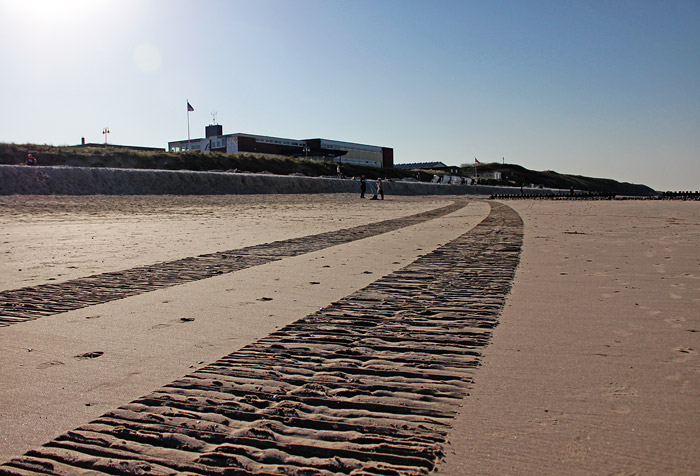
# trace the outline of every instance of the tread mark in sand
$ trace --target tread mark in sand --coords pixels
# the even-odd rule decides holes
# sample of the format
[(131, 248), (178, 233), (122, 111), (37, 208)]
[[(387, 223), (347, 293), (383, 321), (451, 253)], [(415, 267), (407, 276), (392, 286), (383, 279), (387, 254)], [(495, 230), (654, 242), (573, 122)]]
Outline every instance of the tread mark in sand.
[(452, 421), (467, 394), (475, 368), (497, 322), (518, 265), (522, 240), (522, 220), (512, 208), (491, 202), (491, 214), (471, 231), (395, 272), (346, 297), (168, 385), (92, 421), (0, 466), (0, 474), (12, 475), (97, 473), (162, 475), (180, 472), (207, 475), (428, 475), (440, 463)]
[(244, 248), (213, 253), (119, 271), (99, 274), (53, 284), (45, 284), (0, 292), (0, 327), (116, 300), (168, 287), (208, 278), (222, 274), (229, 273), (274, 261), (315, 251), (392, 231), (449, 214), (465, 206), (467, 201), (457, 200), (446, 206), (401, 218), (391, 219), (365, 225), (296, 238), (257, 245)]

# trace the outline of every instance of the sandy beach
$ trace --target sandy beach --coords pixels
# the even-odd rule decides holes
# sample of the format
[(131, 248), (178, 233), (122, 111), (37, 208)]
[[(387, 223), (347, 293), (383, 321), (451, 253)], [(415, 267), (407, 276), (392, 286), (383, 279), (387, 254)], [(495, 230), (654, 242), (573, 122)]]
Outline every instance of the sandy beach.
[[(415, 425), (412, 446), (399, 442), (399, 434), (373, 444), (398, 474), (698, 474), (700, 472), (700, 208), (692, 201), (487, 201), (468, 197), (392, 196), (383, 201), (360, 200), (356, 195), (84, 196), (0, 196), (0, 294), (29, 286), (44, 287), (145, 266), (364, 227), (458, 204), (443, 215), (397, 224), (389, 231), (316, 248), (316, 251), (285, 254), (206, 279), (192, 281), (0, 327), (0, 462), (21, 461), (22, 455), (52, 441), (34, 461), (51, 461), (51, 470), (27, 463), (0, 466), (0, 474), (78, 473), (74, 451), (100, 459), (101, 472), (165, 474), (169, 458), (191, 473), (234, 462), (211, 456), (235, 455), (251, 474), (275, 474), (282, 462), (299, 470), (314, 466), (316, 474), (377, 474), (360, 471), (365, 442), (342, 422), (357, 421), (359, 427), (396, 428)], [(361, 354), (373, 345), (382, 351), (357, 357), (358, 368), (370, 372), (353, 377), (350, 355), (338, 354), (340, 337), (358, 330), (335, 327), (334, 320), (368, 321), (368, 318), (388, 321), (380, 337), (369, 336), (356, 348)], [(298, 416), (265, 417), (265, 426), (238, 428), (232, 412), (214, 416), (216, 404), (226, 393), (249, 392), (234, 403), (218, 403), (246, 414), (275, 407), (277, 398), (297, 402), (285, 409)], [(461, 338), (457, 325), (441, 328), (440, 319), (481, 319), (470, 323), (463, 357), (437, 361), (455, 349), (438, 351), (422, 347), (442, 332), (446, 341)], [(285, 364), (267, 363), (270, 349), (310, 353), (291, 375)], [(388, 364), (434, 354), (423, 370), (432, 382)], [(404, 294), (415, 293), (416, 320), (386, 297), (402, 286)], [(158, 413), (147, 402), (183, 399), (174, 408), (183, 413)], [(144, 444), (165, 433), (175, 450), (148, 450)], [(126, 452), (142, 455), (149, 467), (115, 463)], [(445, 295), (423, 285), (420, 276), (445, 280)], [(328, 429), (301, 428), (292, 422), (309, 413), (306, 422), (328, 422)], [(389, 330), (412, 345), (377, 346), (377, 338), (389, 342)], [(88, 440), (110, 449), (102, 457), (85, 449)], [(189, 392), (195, 379), (204, 385), (206, 397)], [(193, 436), (229, 434), (224, 443)], [(314, 339), (331, 330), (333, 343), (318, 343)], [(306, 373), (303, 367), (324, 367), (320, 374)], [(403, 404), (414, 410), (397, 420)], [(476, 257), (471, 263), (458, 263), (458, 256)], [(328, 368), (320, 356), (336, 355)], [(128, 420), (105, 430), (115, 417)]]
[(691, 475), (700, 473), (700, 313), (700, 253), (696, 245), (700, 237), (700, 209), (697, 202), (562, 202), (528, 201), (509, 203), (525, 221), (524, 247), (514, 286), (463, 411), (453, 427), (451, 453), (441, 474), (530, 474)]

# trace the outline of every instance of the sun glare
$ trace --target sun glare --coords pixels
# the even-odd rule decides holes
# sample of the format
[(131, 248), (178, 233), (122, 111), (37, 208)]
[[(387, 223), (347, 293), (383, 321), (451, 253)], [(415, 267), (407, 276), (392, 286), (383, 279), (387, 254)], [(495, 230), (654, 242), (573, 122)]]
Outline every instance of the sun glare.
[(16, 46), (10, 50), (9, 55), (15, 58), (35, 73), (52, 68), (68, 68), (71, 63), (86, 61), (96, 57), (103, 49), (105, 44), (112, 44), (117, 31), (116, 25), (121, 25), (121, 19), (132, 10), (133, 3), (126, 0), (119, 2), (115, 0), (0, 0), (0, 14), (9, 26), (8, 38), (14, 38), (21, 35), (22, 41), (17, 42)]
[(112, 1), (92, 0), (9, 0), (8, 6), (13, 19), (33, 29), (50, 29), (65, 28), (77, 25), (84, 22), (93, 20), (95, 16), (105, 9)]
[(149, 44), (140, 44), (134, 50), (133, 55), (134, 61), (139, 68), (145, 72), (151, 73), (157, 71), (160, 67), (162, 61), (160, 52), (157, 47)]

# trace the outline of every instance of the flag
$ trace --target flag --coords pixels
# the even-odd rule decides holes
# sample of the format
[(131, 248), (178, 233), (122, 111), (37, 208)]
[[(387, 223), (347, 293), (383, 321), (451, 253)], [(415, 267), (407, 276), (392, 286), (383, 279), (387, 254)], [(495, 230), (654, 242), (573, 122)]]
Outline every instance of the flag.
[(475, 163), (477, 164), (481, 164), (481, 163), (475, 156)]
[(194, 109), (189, 102), (188, 100), (187, 103), (187, 111), (189, 112), (194, 111)]

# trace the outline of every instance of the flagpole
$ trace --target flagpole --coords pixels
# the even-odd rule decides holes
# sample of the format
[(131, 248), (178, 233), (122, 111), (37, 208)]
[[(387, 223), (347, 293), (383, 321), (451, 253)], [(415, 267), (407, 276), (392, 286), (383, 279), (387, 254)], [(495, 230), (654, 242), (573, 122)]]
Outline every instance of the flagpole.
[(191, 151), (190, 136), (190, 123), (189, 119), (190, 109), (189, 101), (187, 98), (187, 116), (188, 136), (188, 152)]

